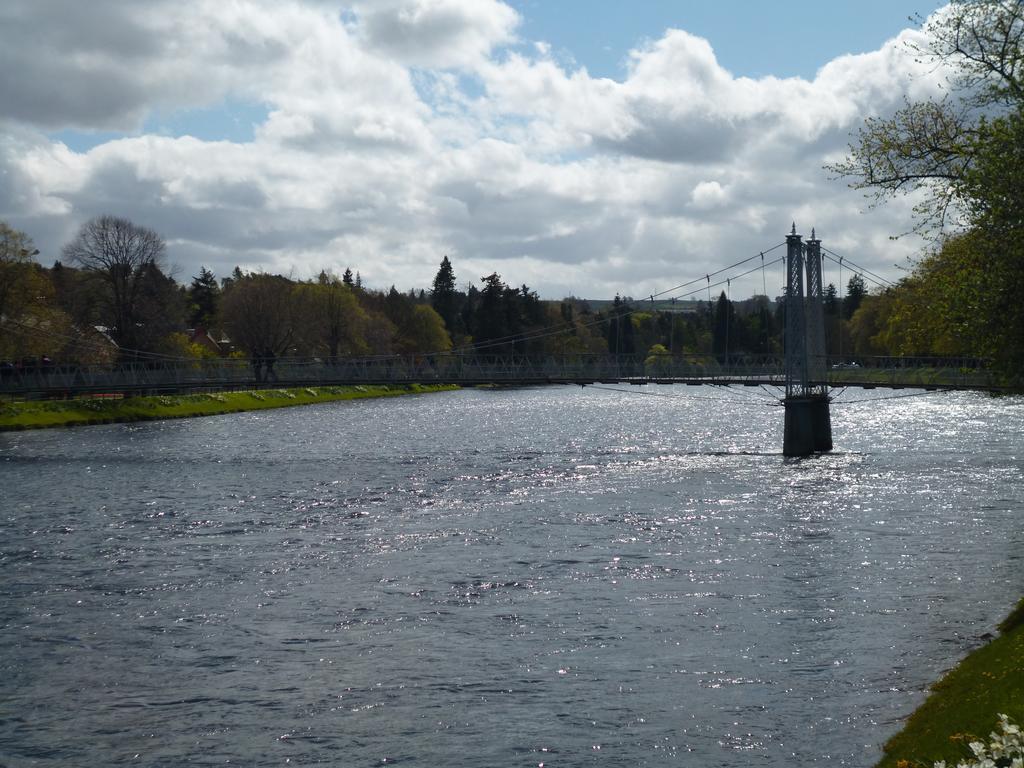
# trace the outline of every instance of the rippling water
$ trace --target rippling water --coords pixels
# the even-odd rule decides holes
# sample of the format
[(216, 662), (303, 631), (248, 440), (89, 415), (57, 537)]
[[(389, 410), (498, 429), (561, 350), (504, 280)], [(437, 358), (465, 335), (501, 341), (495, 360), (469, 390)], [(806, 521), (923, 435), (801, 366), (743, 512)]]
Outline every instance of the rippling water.
[(801, 461), (781, 457), (781, 415), (755, 390), (651, 387), (627, 392), (563, 388), (460, 392), (167, 422), (0, 435), (0, 763), (7, 765), (342, 765), (576, 766), (869, 765), (929, 684), (998, 621), (1023, 591), (1022, 400), (961, 393), (834, 406), (836, 453)]

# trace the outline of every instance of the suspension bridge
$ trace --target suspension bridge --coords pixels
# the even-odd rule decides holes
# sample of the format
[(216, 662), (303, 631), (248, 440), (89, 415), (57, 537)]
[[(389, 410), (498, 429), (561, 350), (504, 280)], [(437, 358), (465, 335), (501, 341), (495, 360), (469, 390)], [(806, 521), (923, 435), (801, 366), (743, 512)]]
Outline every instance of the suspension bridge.
[[(787, 379), (784, 355), (557, 355), (540, 357), (507, 355), (440, 354), (436, 355), (345, 358), (333, 363), (307, 358), (279, 358), (270, 373), (262, 372), (258, 380), (248, 360), (154, 361), (100, 365), (49, 365), (9, 372), (0, 382), (0, 393), (16, 397), (43, 398), (106, 394), (161, 394), (299, 386), (433, 384), (524, 386), (551, 384), (591, 385), (596, 384), (664, 385), (671, 384), (759, 387), (784, 387)], [(854, 363), (849, 356), (828, 358), (818, 368), (824, 376), (810, 384), (832, 388), (845, 387), (944, 390), (1001, 390), (998, 382), (980, 359), (860, 357)]]
[[(450, 352), (410, 356), (385, 356), (326, 360), (307, 358), (185, 360), (154, 356), (143, 361), (101, 365), (63, 365), (50, 363), (0, 371), (0, 396), (29, 398), (184, 393), (301, 386), (437, 384), (519, 386), (556, 384), (590, 386), (610, 384), (648, 385), (669, 384), (770, 389), (773, 403), (785, 407), (784, 454), (801, 455), (831, 450), (830, 394), (835, 388), (957, 390), (1000, 391), (1000, 384), (984, 360), (968, 358), (912, 358), (829, 356), (825, 353), (821, 242), (813, 234), (805, 243), (794, 227), (784, 243), (722, 269), (649, 297), (652, 303), (671, 293), (670, 302), (719, 287), (778, 262), (785, 266), (783, 355), (722, 354), (608, 355), (578, 354), (533, 356), (488, 354), (489, 349), (567, 332), (562, 326)], [(765, 254), (785, 246), (785, 255), (766, 261)], [(859, 270), (877, 282), (884, 280), (867, 270)], [(826, 252), (842, 269), (843, 258)]]

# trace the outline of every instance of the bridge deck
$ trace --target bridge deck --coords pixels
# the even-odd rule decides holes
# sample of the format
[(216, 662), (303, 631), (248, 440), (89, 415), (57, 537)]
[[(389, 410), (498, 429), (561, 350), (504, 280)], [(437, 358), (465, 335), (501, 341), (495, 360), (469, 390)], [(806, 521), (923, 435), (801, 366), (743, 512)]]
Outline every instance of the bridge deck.
[[(441, 356), (344, 359), (333, 363), (304, 359), (279, 359), (269, 373), (264, 365), (258, 369), (245, 360), (225, 360), (122, 364), (103, 366), (50, 366), (18, 371), (6, 370), (0, 381), (0, 395), (11, 397), (62, 397), (111, 393), (117, 394), (171, 393), (277, 387), (429, 383), (436, 384), (525, 386), (547, 384), (665, 384), (784, 387), (783, 359), (775, 356), (730, 356), (727, 360), (709, 356), (657, 357), (605, 356), (546, 357), (542, 358)], [(981, 361), (868, 358), (857, 364), (837, 362), (827, 366), (824, 383), (831, 387), (910, 388), (999, 391), (1003, 389)]]

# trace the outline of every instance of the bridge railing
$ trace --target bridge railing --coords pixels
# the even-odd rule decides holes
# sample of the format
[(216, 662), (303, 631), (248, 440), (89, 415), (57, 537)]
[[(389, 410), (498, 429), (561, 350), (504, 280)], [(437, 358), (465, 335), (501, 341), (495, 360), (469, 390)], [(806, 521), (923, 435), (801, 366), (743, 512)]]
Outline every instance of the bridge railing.
[[(434, 355), (323, 359), (311, 358), (279, 358), (270, 365), (242, 359), (227, 359), (86, 365), (50, 365), (0, 371), (0, 394), (11, 396), (58, 396), (62, 394), (175, 391), (259, 387), (373, 383), (407, 383), (508, 384), (555, 382), (589, 383), (598, 381), (724, 383), (779, 384), (784, 381), (783, 357), (776, 355), (740, 354), (718, 355), (611, 355), (589, 354), (533, 356), (489, 356), (447, 353)], [(992, 388), (997, 384), (983, 359), (846, 357), (825, 359), (826, 383), (831, 386), (931, 387)]]
[(826, 372), (826, 383), (835, 386), (950, 388), (999, 389), (999, 381), (987, 360), (967, 357), (919, 357), (847, 356), (842, 358), (834, 357), (827, 358)]

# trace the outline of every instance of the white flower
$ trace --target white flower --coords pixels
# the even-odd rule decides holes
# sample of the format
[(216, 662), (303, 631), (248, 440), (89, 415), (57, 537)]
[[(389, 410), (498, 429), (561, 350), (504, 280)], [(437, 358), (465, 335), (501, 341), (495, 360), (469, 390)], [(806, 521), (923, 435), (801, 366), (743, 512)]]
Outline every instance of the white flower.
[[(1024, 768), (1024, 741), (1022, 741), (1020, 727), (1010, 721), (1004, 713), (999, 715), (1001, 734), (994, 732), (990, 733), (988, 745), (980, 741), (971, 742), (968, 746), (977, 760), (962, 760), (958, 762), (956, 768), (997, 768), (996, 760), (1000, 760), (1000, 765), (1009, 765), (1009, 768)], [(934, 768), (947, 768), (945, 761), (934, 762)], [(1004, 762), (1007, 758), (1011, 759), (1009, 763)]]

